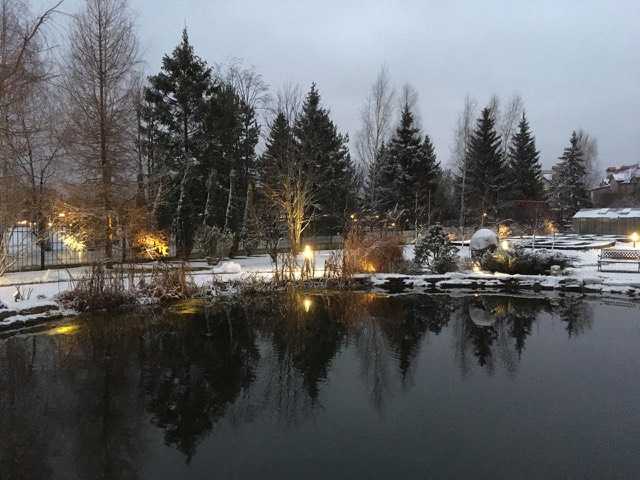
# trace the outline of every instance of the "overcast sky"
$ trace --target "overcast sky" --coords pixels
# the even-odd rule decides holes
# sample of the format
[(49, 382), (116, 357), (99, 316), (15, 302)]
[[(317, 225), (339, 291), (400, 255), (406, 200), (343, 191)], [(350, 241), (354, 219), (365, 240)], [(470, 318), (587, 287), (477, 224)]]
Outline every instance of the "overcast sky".
[[(640, 0), (552, 0), (454, 1), (400, 0), (396, 1), (304, 0), (130, 0), (137, 19), (144, 58), (150, 72), (158, 71), (162, 55), (174, 48), (185, 23), (197, 53), (211, 64), (238, 57), (257, 68), (274, 90), (284, 82), (300, 83), (306, 91), (314, 80), (338, 127), (353, 137), (359, 126), (359, 110), (380, 66), (386, 63), (395, 84), (411, 83), (420, 93), (419, 108), (423, 127), (435, 142), (440, 161), (449, 162), (454, 122), (467, 93), (484, 105), (494, 92), (504, 99), (517, 91), (523, 98), (545, 167), (552, 165), (567, 143), (572, 129), (584, 128), (598, 139), (601, 163), (607, 165), (640, 162)], [(80, 3), (70, 0), (66, 9)]]

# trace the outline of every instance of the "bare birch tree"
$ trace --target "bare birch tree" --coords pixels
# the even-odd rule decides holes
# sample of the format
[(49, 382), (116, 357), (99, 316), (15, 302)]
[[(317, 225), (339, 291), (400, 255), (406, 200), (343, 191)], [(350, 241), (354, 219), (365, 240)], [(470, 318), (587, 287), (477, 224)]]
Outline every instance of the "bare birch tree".
[(580, 128), (577, 132), (578, 138), (578, 144), (583, 154), (584, 163), (586, 171), (586, 183), (588, 188), (593, 188), (599, 185), (603, 179), (604, 173), (599, 162), (597, 139), (584, 130)]
[(0, 276), (9, 268), (8, 244), (13, 232), (13, 226), (23, 207), (20, 188), (17, 183), (19, 173), (15, 163), (15, 158), (10, 147), (9, 137), (16, 124), (20, 107), (26, 100), (32, 90), (47, 79), (49, 73), (42, 63), (45, 27), (50, 21), (63, 1), (58, 1), (38, 14), (32, 15), (26, 2), (18, 0), (0, 0)]
[(460, 211), (459, 220), (459, 224), (461, 231), (461, 236), (464, 237), (465, 218), (466, 208), (465, 199), (466, 201), (467, 173), (468, 169), (467, 160), (467, 152), (473, 129), (474, 120), (477, 108), (477, 101), (466, 95), (463, 109), (459, 114), (454, 134), (454, 142), (452, 152), (453, 160), (455, 169), (459, 178)]
[(60, 106), (60, 100), (46, 83), (33, 90), (16, 111), (15, 120), (9, 128), (8, 146), (14, 162), (17, 186), (24, 195), (24, 206), (40, 249), (40, 265), (44, 268), (44, 255), (48, 240), (48, 225), (52, 218), (55, 195), (53, 181), (58, 174), (64, 150), (66, 129)]
[(105, 258), (113, 259), (113, 246), (116, 199), (121, 199), (116, 190), (127, 183), (131, 159), (133, 155), (131, 142), (127, 141), (130, 129), (135, 126), (135, 108), (132, 92), (133, 79), (138, 61), (138, 45), (133, 22), (126, 0), (86, 0), (83, 10), (73, 17), (69, 49), (64, 66), (63, 86), (67, 94), (70, 124), (73, 137), (73, 154), (81, 173), (83, 182), (89, 187), (86, 193), (95, 192), (95, 206), (101, 212)]
[[(299, 84), (285, 83), (276, 91), (275, 98), (271, 98), (269, 113), (272, 120), (280, 113), (283, 113), (289, 126), (293, 126), (297, 119), (301, 110), (304, 99), (304, 94)], [(267, 128), (272, 129), (271, 120), (267, 122)]]
[(374, 163), (380, 151), (382, 144), (387, 141), (390, 135), (394, 111), (394, 98), (395, 94), (387, 67), (383, 65), (380, 69), (362, 108), (361, 117), (362, 126), (356, 136), (356, 146), (358, 158), (362, 167), (366, 170)]
[(498, 126), (498, 132), (501, 138), (502, 144), (502, 151), (506, 154), (507, 151), (512, 138), (524, 111), (524, 103), (522, 97), (518, 94), (514, 94), (509, 100), (501, 116)]

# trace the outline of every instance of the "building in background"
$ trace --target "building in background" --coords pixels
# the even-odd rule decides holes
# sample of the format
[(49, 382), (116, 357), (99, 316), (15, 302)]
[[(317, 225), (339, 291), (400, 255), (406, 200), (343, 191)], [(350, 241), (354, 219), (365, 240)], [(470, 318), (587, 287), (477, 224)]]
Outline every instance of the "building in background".
[(640, 208), (596, 208), (592, 209), (584, 209), (577, 212), (573, 218), (573, 228), (576, 233), (583, 234), (596, 234), (628, 236), (635, 232), (640, 232)]
[(609, 167), (606, 171), (606, 177), (601, 185), (591, 190), (591, 199), (594, 207), (605, 208), (619, 208), (640, 207), (640, 164), (615, 167)]

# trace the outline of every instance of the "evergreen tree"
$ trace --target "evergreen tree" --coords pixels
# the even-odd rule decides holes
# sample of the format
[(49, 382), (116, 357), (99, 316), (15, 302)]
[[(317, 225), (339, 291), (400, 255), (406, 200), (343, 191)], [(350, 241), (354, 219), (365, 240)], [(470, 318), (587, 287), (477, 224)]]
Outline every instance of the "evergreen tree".
[(295, 142), (291, 128), (284, 113), (280, 112), (276, 117), (271, 128), (266, 144), (265, 150), (261, 158), (259, 168), (259, 177), (261, 185), (266, 188), (272, 187), (277, 182), (279, 177), (286, 174), (290, 162), (294, 160)]
[(535, 138), (532, 134), (527, 120), (524, 112), (518, 127), (518, 130), (513, 137), (508, 151), (509, 169), (509, 179), (507, 183), (509, 187), (509, 197), (514, 200), (528, 200), (539, 201), (544, 200), (545, 193), (542, 178), (542, 170), (539, 158), (539, 153), (536, 149)]
[(266, 242), (267, 251), (276, 265), (278, 248), (280, 239), (286, 236), (286, 223), (281, 216), (281, 210), (275, 205), (271, 197), (272, 193), (280, 187), (285, 176), (290, 173), (290, 167), (294, 167), (295, 151), (295, 142), (291, 128), (284, 113), (279, 112), (272, 125), (266, 142), (265, 149), (259, 160), (258, 168), (255, 216), (261, 237)]
[(405, 212), (405, 218), (412, 226), (427, 220), (430, 200), (435, 191), (440, 170), (433, 145), (428, 135), (422, 138), (420, 130), (415, 124), (414, 116), (407, 103), (402, 110), (400, 124), (394, 133), (390, 142), (381, 179), (385, 186), (385, 201), (387, 209), (396, 205)]
[(382, 172), (384, 167), (384, 163), (386, 159), (386, 144), (383, 142), (380, 147), (366, 173), (366, 177), (364, 187), (364, 204), (367, 209), (372, 212), (378, 212), (382, 211), (381, 204), (383, 183), (382, 180)]
[(569, 146), (564, 149), (563, 155), (559, 158), (560, 162), (554, 172), (552, 181), (553, 199), (557, 207), (561, 209), (563, 216), (572, 217), (579, 209), (589, 207), (591, 203), (586, 183), (587, 172), (585, 166), (583, 153), (581, 149), (578, 135), (574, 131), (571, 137)]
[(501, 150), (501, 140), (496, 131), (491, 109), (484, 108), (469, 141), (469, 146), (466, 154), (467, 170), (467, 204), (473, 215), (479, 219), (485, 214), (491, 214), (496, 215), (500, 207), (501, 197), (507, 179), (505, 166)]
[(315, 225), (317, 233), (334, 234), (342, 230), (347, 212), (354, 207), (356, 195), (356, 175), (348, 149), (348, 136), (338, 133), (337, 128), (330, 118), (329, 111), (320, 105), (320, 96), (314, 83), (304, 101), (301, 114), (294, 128), (294, 134), (297, 145), (297, 158), (304, 172), (308, 174), (311, 180), (316, 200), (318, 219)]
[(201, 176), (197, 174), (203, 158), (205, 116), (212, 85), (211, 70), (194, 52), (185, 29), (182, 36), (182, 40), (171, 55), (164, 56), (160, 73), (149, 78), (149, 85), (145, 90), (145, 100), (148, 107), (145, 111), (147, 125), (153, 124), (163, 134), (162, 152), (156, 152), (155, 175), (160, 178), (158, 187), (156, 212), (158, 216), (158, 223), (161, 228), (171, 228), (176, 236), (178, 255), (188, 256), (193, 246), (193, 240), (199, 212), (198, 205), (203, 203)]

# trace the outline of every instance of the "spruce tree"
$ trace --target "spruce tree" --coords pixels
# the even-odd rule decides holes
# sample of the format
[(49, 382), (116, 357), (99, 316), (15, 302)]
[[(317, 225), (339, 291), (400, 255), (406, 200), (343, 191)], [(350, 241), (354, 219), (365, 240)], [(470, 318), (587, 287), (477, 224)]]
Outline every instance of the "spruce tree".
[(337, 128), (330, 118), (329, 111), (321, 106), (319, 93), (314, 83), (304, 101), (301, 114), (294, 128), (294, 134), (297, 145), (297, 159), (311, 180), (315, 196), (318, 219), (315, 224), (317, 233), (334, 234), (342, 230), (345, 217), (350, 209), (354, 207), (356, 195), (356, 175), (348, 149), (348, 136), (337, 132)]
[(507, 178), (505, 164), (501, 151), (501, 140), (496, 131), (491, 109), (484, 108), (470, 139), (468, 150), (466, 154), (467, 170), (466, 188), (467, 192), (467, 203), (472, 214), (480, 221), (483, 215), (497, 215), (500, 205), (502, 195)]
[(386, 145), (383, 141), (366, 173), (366, 177), (364, 187), (364, 203), (366, 208), (371, 212), (378, 213), (384, 210), (382, 204), (384, 184), (382, 180), (384, 164), (387, 158)]
[(587, 174), (584, 162), (584, 155), (581, 149), (578, 135), (574, 131), (570, 139), (570, 145), (564, 149), (564, 153), (559, 159), (560, 161), (554, 173), (553, 180), (553, 200), (557, 207), (561, 209), (563, 213), (563, 217), (572, 217), (579, 209), (591, 206), (590, 196), (586, 184), (586, 178)]
[(539, 158), (539, 153), (536, 149), (535, 138), (532, 133), (525, 115), (524, 112), (519, 123), (518, 130), (513, 137), (508, 150), (509, 170), (509, 179), (507, 183), (509, 188), (508, 197), (514, 200), (526, 200), (539, 201), (544, 200), (545, 193), (542, 178), (542, 170)]
[(430, 197), (434, 194), (439, 173), (439, 167), (432, 142), (428, 136), (422, 137), (420, 130), (415, 123), (414, 115), (407, 104), (402, 109), (400, 122), (389, 144), (383, 181), (388, 195), (385, 201), (387, 208), (397, 206), (404, 211), (404, 218), (412, 226), (425, 221), (428, 215)]
[(145, 90), (145, 100), (148, 107), (145, 111), (147, 124), (154, 123), (163, 136), (162, 152), (157, 152), (154, 175), (159, 178), (157, 188), (158, 206), (156, 210), (158, 217), (158, 223), (161, 228), (171, 228), (176, 236), (178, 255), (185, 257), (189, 255), (193, 246), (195, 230), (200, 212), (198, 206), (204, 203), (202, 177), (199, 173), (203, 158), (204, 126), (208, 100), (212, 84), (210, 67), (194, 53), (185, 28), (181, 42), (170, 55), (164, 56), (160, 73), (149, 78), (149, 85)]

